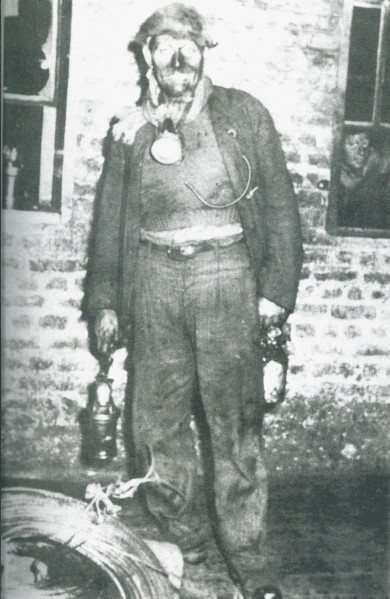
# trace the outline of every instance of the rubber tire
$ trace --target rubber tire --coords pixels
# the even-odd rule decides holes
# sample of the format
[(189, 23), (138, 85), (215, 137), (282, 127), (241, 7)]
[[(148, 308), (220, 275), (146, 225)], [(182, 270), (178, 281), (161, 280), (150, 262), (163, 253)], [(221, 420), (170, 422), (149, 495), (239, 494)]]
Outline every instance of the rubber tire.
[[(174, 599), (174, 593), (166, 577), (158, 571), (163, 568), (153, 553), (140, 537), (115, 518), (110, 516), (103, 522), (98, 524), (92, 511), (86, 509), (87, 504), (62, 494), (36, 489), (19, 487), (2, 489), (2, 539), (8, 543), (14, 539), (47, 538), (51, 541), (73, 548), (77, 553), (90, 559), (102, 569), (115, 584), (118, 590), (118, 597), (125, 599)], [(132, 555), (153, 567), (146, 566), (135, 560)]]

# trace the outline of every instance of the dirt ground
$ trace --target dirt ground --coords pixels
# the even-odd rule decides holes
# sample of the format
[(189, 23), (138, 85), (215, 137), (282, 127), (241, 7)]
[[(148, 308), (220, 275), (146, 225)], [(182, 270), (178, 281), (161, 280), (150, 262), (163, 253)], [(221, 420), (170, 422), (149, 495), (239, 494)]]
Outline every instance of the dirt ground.
[[(274, 413), (266, 417), (264, 432), (265, 451), (270, 483), (268, 525), (269, 568), (264, 581), (277, 582), (283, 589), (285, 599), (385, 599), (388, 595), (387, 575), (390, 569), (386, 556), (389, 552), (389, 498), (390, 478), (388, 472), (388, 406), (362, 399), (351, 405), (342, 398), (324, 391), (323, 396), (314, 398), (292, 397)], [(122, 477), (126, 469), (123, 435), (119, 433), (119, 456), (109, 467), (91, 477), (79, 463), (80, 432), (76, 412), (68, 427), (42, 425), (27, 440), (23, 435), (29, 432), (23, 419), (16, 422), (8, 415), (4, 432), (5, 451), (3, 477), (8, 476), (4, 483), (21, 483), (49, 489), (82, 498), (88, 481), (106, 484)], [(232, 587), (222, 557), (213, 543), (206, 564), (186, 569), (185, 582), (187, 597), (202, 599), (232, 599)], [(134, 499), (123, 504), (122, 519), (146, 538), (159, 538), (157, 528), (145, 516), (138, 501)], [(18, 405), (15, 414), (21, 413)]]
[[(388, 532), (389, 482), (383, 475), (339, 473), (333, 477), (309, 476), (271, 479), (268, 518), (269, 565), (263, 581), (281, 585), (285, 599), (319, 599), (323, 597), (330, 599), (382, 599), (386, 597), (388, 565), (386, 557), (389, 546)], [(227, 599), (232, 597), (232, 589), (224, 564), (216, 547), (212, 543), (208, 561), (204, 565), (188, 568), (185, 586), (189, 597), (208, 599)], [(146, 525), (141, 511), (137, 520), (130, 507), (124, 519), (130, 521), (144, 536), (153, 536), (154, 530)]]
[[(388, 597), (387, 586), (389, 535), (389, 497), (390, 479), (381, 473), (369, 473), (349, 471), (329, 474), (325, 477), (319, 474), (286, 475), (270, 478), (268, 524), (269, 564), (264, 582), (279, 583), (286, 599), (384, 599)], [(208, 561), (203, 565), (186, 567), (183, 597), (205, 599), (232, 599), (233, 589), (223, 560), (215, 544), (211, 543)], [(151, 520), (146, 517), (139, 501), (133, 498), (122, 504), (121, 520), (146, 538), (160, 539), (159, 532)], [(79, 483), (66, 483), (29, 480), (28, 485), (58, 491), (81, 498), (85, 488)], [(4, 480), (7, 485), (18, 483), (26, 485), (27, 480)]]

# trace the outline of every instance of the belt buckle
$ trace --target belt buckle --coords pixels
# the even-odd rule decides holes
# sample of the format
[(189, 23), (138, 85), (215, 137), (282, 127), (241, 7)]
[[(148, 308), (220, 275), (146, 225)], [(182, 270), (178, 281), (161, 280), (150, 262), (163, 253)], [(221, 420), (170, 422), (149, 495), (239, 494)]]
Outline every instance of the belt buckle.
[(167, 250), (168, 257), (174, 260), (179, 261), (184, 261), (195, 256), (196, 252), (196, 247), (193, 245), (186, 245), (188, 246), (183, 246), (171, 248)]
[(179, 247), (173, 247), (167, 249), (167, 254), (170, 259), (177, 261), (184, 261), (195, 256), (196, 252), (196, 246), (181, 246)]
[(192, 245), (187, 245), (189, 246), (181, 246), (179, 249), (180, 254), (185, 258), (189, 258), (194, 256), (196, 252), (196, 247)]

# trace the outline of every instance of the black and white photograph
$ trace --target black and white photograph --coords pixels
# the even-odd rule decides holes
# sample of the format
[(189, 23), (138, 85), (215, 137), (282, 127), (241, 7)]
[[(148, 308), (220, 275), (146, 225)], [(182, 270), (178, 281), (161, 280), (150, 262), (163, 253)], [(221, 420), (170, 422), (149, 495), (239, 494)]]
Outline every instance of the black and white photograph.
[(147, 0), (3, 0), (2, 5), (2, 507), (1, 593), (8, 599), (389, 599), (390, 251), (390, 0)]

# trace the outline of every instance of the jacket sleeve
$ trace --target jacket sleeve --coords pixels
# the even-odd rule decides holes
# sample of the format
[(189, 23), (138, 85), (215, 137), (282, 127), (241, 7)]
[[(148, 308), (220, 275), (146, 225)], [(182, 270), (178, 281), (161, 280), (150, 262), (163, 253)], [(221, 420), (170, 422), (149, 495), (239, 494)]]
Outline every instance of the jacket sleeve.
[(265, 211), (266, 252), (264, 266), (261, 273), (259, 284), (259, 291), (261, 296), (290, 311), (294, 309), (299, 283), (303, 257), (301, 229), (297, 201), (287, 168), (279, 137), (271, 117), (266, 109), (261, 104), (261, 113), (258, 109), (256, 137), (256, 147), (262, 182)]
[(86, 311), (88, 318), (94, 318), (98, 309), (109, 308), (118, 311), (119, 291), (119, 277), (121, 242), (121, 219), (125, 172), (125, 145), (120, 141), (114, 141), (108, 140), (104, 165), (96, 196), (96, 202), (89, 247), (88, 265), (86, 283)]

